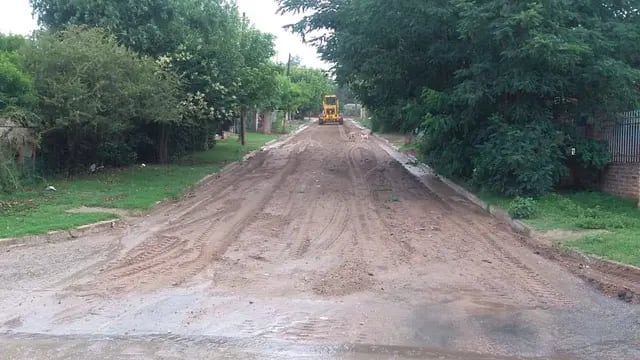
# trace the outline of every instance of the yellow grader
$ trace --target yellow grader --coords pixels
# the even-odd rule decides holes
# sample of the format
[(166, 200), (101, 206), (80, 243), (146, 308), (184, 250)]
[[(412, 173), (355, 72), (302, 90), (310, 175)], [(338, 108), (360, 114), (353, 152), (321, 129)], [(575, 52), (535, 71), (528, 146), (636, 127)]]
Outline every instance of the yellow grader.
[(323, 108), (322, 113), (319, 118), (319, 125), (328, 124), (338, 124), (343, 125), (344, 121), (343, 117), (340, 115), (339, 106), (339, 101), (336, 95), (324, 95), (323, 98)]

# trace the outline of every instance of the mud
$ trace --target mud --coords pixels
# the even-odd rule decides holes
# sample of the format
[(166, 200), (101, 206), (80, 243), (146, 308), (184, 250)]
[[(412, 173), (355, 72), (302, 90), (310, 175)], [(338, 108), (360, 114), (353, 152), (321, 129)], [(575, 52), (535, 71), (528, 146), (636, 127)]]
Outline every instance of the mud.
[(377, 139), (349, 141), (347, 134), (358, 130), (351, 126), (314, 126), (202, 183), (182, 201), (162, 206), (148, 216), (132, 220), (129, 226), (60, 243), (2, 249), (0, 259), (0, 348), (13, 359), (120, 358), (353, 358), (517, 359), (537, 357), (563, 359), (632, 359), (640, 356), (640, 308), (602, 295), (557, 262), (534, 250), (499, 222), (427, 173), (422, 183), (410, 174)]

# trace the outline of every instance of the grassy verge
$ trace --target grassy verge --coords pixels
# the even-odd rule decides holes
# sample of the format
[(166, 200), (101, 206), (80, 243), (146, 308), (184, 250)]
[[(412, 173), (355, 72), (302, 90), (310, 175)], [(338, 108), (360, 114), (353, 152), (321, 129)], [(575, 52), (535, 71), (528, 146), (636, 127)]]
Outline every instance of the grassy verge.
[(233, 138), (218, 142), (215, 148), (209, 151), (189, 155), (172, 165), (153, 165), (142, 168), (137, 166), (110, 170), (95, 175), (66, 179), (56, 179), (48, 182), (58, 190), (54, 192), (44, 191), (45, 185), (10, 195), (0, 195), (0, 238), (39, 234), (54, 230), (64, 230), (99, 221), (116, 218), (118, 216), (107, 212), (87, 213), (68, 213), (69, 210), (84, 206), (89, 207), (115, 208), (133, 210), (148, 210), (162, 200), (180, 198), (185, 191), (203, 177), (220, 169), (227, 164), (240, 159), (249, 152), (259, 148), (278, 136), (251, 133), (247, 135), (247, 144), (244, 148)]
[(272, 122), (272, 127), (271, 129), (273, 133), (280, 134), (287, 134), (291, 133), (295, 131), (307, 121), (307, 120), (294, 119), (290, 119), (290, 120), (286, 122), (284, 131), (282, 127), (282, 122), (285, 114), (279, 114), (277, 121)]
[[(586, 253), (633, 265), (640, 266), (640, 211), (636, 206), (635, 202), (619, 198), (600, 192), (577, 192), (573, 193), (558, 193), (548, 195), (532, 200), (533, 214), (527, 219), (522, 219), (525, 223), (540, 231), (563, 230), (575, 232), (582, 232), (586, 234), (577, 240), (565, 241), (563, 245)], [(480, 193), (480, 197), (487, 202), (504, 209), (512, 208), (513, 199)]]

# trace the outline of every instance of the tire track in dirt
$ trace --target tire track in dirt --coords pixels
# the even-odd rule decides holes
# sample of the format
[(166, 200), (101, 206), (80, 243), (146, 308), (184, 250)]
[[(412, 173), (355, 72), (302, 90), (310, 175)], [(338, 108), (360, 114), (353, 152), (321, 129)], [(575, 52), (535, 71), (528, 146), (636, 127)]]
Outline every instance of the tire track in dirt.
[(185, 221), (189, 221), (193, 217), (201, 217), (202, 213), (207, 213), (208, 208), (211, 204), (215, 204), (222, 199), (227, 198), (235, 192), (238, 185), (238, 178), (241, 178), (243, 182), (251, 183), (255, 177), (264, 176), (264, 173), (253, 174), (257, 169), (262, 169), (267, 158), (264, 153), (254, 157), (251, 161), (238, 165), (234, 166), (229, 170), (222, 173), (213, 175), (208, 179), (199, 184), (178, 203), (179, 207), (171, 207), (168, 212), (173, 215), (171, 221), (183, 225)]
[[(317, 274), (324, 271), (324, 267), (317, 268), (305, 264), (317, 263), (319, 258), (332, 264), (338, 262), (347, 247), (352, 245), (345, 239), (351, 234), (346, 215), (346, 204), (350, 200), (344, 197), (348, 184), (340, 177), (328, 182), (335, 175), (333, 166), (327, 166), (327, 158), (334, 159), (341, 154), (339, 149), (321, 147), (317, 141), (302, 135), (296, 143), (305, 144), (306, 151), (301, 155), (300, 165), (294, 173), (286, 178), (279, 188), (275, 189), (273, 198), (265, 206), (255, 221), (250, 223), (239, 235), (230, 254), (229, 264), (219, 264), (216, 279), (217, 285), (232, 288), (240, 286), (260, 289), (265, 287), (264, 276), (271, 278), (282, 276), (292, 277), (289, 273), (291, 269), (283, 270), (279, 267), (288, 263), (298, 263), (293, 287), (299, 291), (311, 291), (313, 281), (322, 277)], [(266, 214), (275, 215), (282, 219), (280, 231), (264, 231), (272, 226), (265, 219)], [(327, 127), (323, 130), (336, 134), (338, 127)], [(268, 290), (279, 294), (283, 288), (272, 288)]]
[[(362, 180), (368, 192), (366, 198), (368, 207), (371, 211), (368, 217), (375, 219), (374, 223), (378, 224), (380, 230), (379, 234), (385, 234), (378, 240), (384, 243), (389, 254), (385, 254), (388, 261), (395, 266), (399, 264), (408, 262), (416, 251), (402, 226), (398, 226), (392, 219), (389, 213), (384, 212), (384, 208), (388, 208), (388, 203), (393, 201), (391, 194), (395, 196), (393, 190), (393, 185), (386, 176), (387, 169), (389, 165), (389, 157), (371, 142), (367, 141), (357, 147), (367, 149), (369, 157), (375, 157), (375, 163), (369, 165), (363, 168), (356, 163), (355, 165), (359, 167), (358, 175)], [(384, 191), (389, 188), (390, 198), (382, 200), (378, 199), (377, 192)]]
[(364, 180), (361, 163), (365, 163), (368, 167), (372, 161), (374, 166), (378, 165), (376, 160), (371, 159), (371, 153), (368, 158), (362, 154), (368, 150), (357, 144), (350, 147), (347, 154), (349, 165), (348, 169), (351, 181), (350, 186), (351, 197), (347, 199), (349, 204), (353, 231), (350, 235), (351, 241), (341, 255), (341, 263), (321, 275), (320, 279), (315, 282), (314, 290), (318, 295), (343, 296), (355, 292), (364, 291), (372, 287), (375, 283), (371, 276), (369, 260), (375, 258), (372, 256), (386, 256), (383, 254), (373, 254), (369, 251), (374, 248), (371, 244), (375, 243), (378, 235), (383, 232), (373, 228), (378, 228), (378, 223), (369, 219), (367, 211), (363, 203), (369, 196), (368, 188)]
[[(279, 237), (281, 242), (287, 242), (286, 253), (281, 253), (279, 259), (286, 259), (291, 257), (300, 259), (306, 256), (308, 251), (316, 249), (325, 236), (330, 236), (335, 222), (339, 220), (342, 204), (336, 209), (327, 209), (327, 205), (335, 205), (335, 194), (324, 194), (324, 189), (334, 184), (326, 184), (325, 180), (327, 175), (322, 165), (325, 158), (333, 156), (335, 152), (327, 153), (320, 147), (314, 147), (312, 152), (308, 153), (303, 165), (298, 174), (308, 174), (298, 177), (292, 177), (290, 182), (285, 184), (284, 188), (290, 188), (300, 186), (305, 186), (296, 196), (289, 195), (288, 200), (285, 205), (279, 205), (288, 209), (285, 218), (294, 219), (287, 226)], [(302, 142), (308, 142), (305, 138)]]
[[(437, 229), (437, 233), (444, 231), (451, 234), (450, 224), (453, 224), (459, 239), (466, 237), (471, 238), (476, 237), (488, 240), (486, 244), (482, 242), (473, 246), (467, 246), (470, 243), (440, 236), (432, 237), (426, 242), (430, 242), (429, 251), (440, 252), (445, 249), (457, 254), (461, 252), (466, 255), (497, 254), (500, 261), (492, 271), (497, 268), (498, 273), (511, 274), (516, 274), (516, 287), (520, 286), (534, 298), (541, 301), (545, 304), (560, 299), (560, 295), (549, 289), (551, 285), (543, 279), (535, 272), (497, 244), (505, 238), (497, 238), (485, 231), (487, 224), (480, 224), (475, 221), (475, 214), (468, 209), (460, 206), (453, 207), (443, 202), (442, 198), (433, 196), (429, 190), (416, 186), (409, 186), (410, 189), (418, 190), (419, 194), (410, 194), (407, 199), (414, 197), (421, 203), (418, 211), (414, 206), (407, 206), (403, 199), (399, 200), (404, 211), (390, 211), (381, 213), (382, 206), (376, 206), (378, 215), (382, 221), (392, 228), (402, 223), (393, 218), (398, 214), (404, 214), (414, 221), (421, 218), (427, 221), (435, 219), (424, 216), (434, 212), (464, 214), (460, 222), (448, 222), (447, 228), (443, 229), (441, 218), (436, 220), (433, 228)], [(478, 294), (487, 293), (487, 297), (494, 302), (486, 302), (482, 305), (492, 307), (501, 306), (501, 302), (517, 304), (521, 307), (530, 308), (531, 301), (523, 301), (512, 296), (514, 284), (507, 290), (495, 284), (495, 273), (490, 281), (484, 276), (477, 277), (482, 285), (473, 291), (474, 297)], [(399, 173), (395, 171), (380, 171), (375, 185), (392, 188), (391, 193), (398, 191), (402, 198), (406, 195), (401, 191), (407, 185), (404, 179), (398, 179), (398, 174), (402, 177), (404, 171), (403, 167)], [(482, 348), (493, 353), (500, 353), (506, 350), (502, 347), (484, 336), (483, 340), (477, 342), (478, 348)], [(467, 338), (481, 339), (481, 329), (467, 329)], [(415, 231), (409, 231), (401, 237), (408, 243), (417, 240)], [(412, 246), (408, 246), (406, 254), (415, 255), (416, 249)], [(452, 256), (439, 257), (438, 261), (451, 262)], [(468, 263), (466, 256), (455, 255), (456, 259)], [(572, 305), (566, 302), (561, 299), (562, 305)], [(448, 243), (455, 243), (455, 247), (447, 246)], [(481, 301), (475, 300), (474, 303), (480, 305)], [(397, 163), (391, 163), (392, 168)], [(416, 180), (409, 178), (410, 182)], [(477, 267), (478, 265), (466, 264)], [(502, 301), (495, 302), (498, 298)]]
[[(320, 273), (313, 281), (312, 288), (316, 294), (326, 296), (343, 296), (355, 292), (364, 291), (372, 287), (375, 283), (371, 276), (367, 259), (371, 259), (371, 254), (367, 251), (373, 247), (367, 245), (375, 242), (374, 235), (370, 228), (378, 226), (375, 222), (369, 221), (367, 212), (363, 202), (368, 196), (367, 187), (363, 180), (360, 162), (376, 165), (376, 159), (362, 155), (368, 150), (357, 144), (353, 144), (343, 137), (345, 127), (339, 126), (340, 137), (343, 144), (348, 141), (347, 168), (349, 175), (346, 189), (340, 189), (346, 198), (342, 202), (348, 204), (344, 209), (344, 215), (340, 214), (341, 206), (331, 215), (328, 226), (322, 228), (315, 244), (321, 249), (327, 249), (335, 245), (338, 239), (342, 239), (342, 251), (339, 255), (339, 261), (329, 269)], [(340, 159), (338, 153), (335, 158)]]
[[(278, 187), (283, 179), (296, 170), (298, 157), (287, 158), (283, 168), (275, 171), (275, 175), (258, 190), (250, 181), (245, 188), (253, 190), (250, 197), (241, 200), (237, 196), (234, 202), (230, 202), (232, 209), (218, 209), (208, 221), (203, 217), (204, 221), (190, 221), (183, 229), (172, 225), (158, 231), (157, 235), (140, 244), (110, 265), (92, 284), (107, 291), (133, 289), (150, 289), (168, 286), (177, 286), (192, 278), (213, 262), (219, 260), (244, 227), (264, 206), (274, 194), (274, 188)], [(207, 202), (199, 201), (182, 216), (187, 217), (194, 212), (210, 210)], [(230, 195), (226, 194), (209, 198), (221, 200)], [(224, 181), (220, 184), (230, 186), (231, 181)], [(189, 233), (188, 237), (179, 235)], [(223, 212), (222, 216), (214, 216)], [(265, 160), (257, 162), (263, 164)]]
[[(441, 226), (447, 226), (447, 231), (455, 230), (459, 238), (476, 238), (472, 246), (467, 242), (456, 242), (456, 248), (452, 249), (443, 238), (436, 237), (432, 247), (433, 251), (440, 251), (445, 249), (466, 254), (472, 254), (476, 257), (486, 257), (491, 263), (496, 262), (491, 268), (491, 272), (495, 272), (501, 274), (497, 279), (494, 274), (489, 281), (484, 275), (478, 278), (484, 288), (489, 290), (488, 298), (496, 295), (500, 298), (507, 299), (516, 304), (523, 300), (513, 298), (514, 286), (529, 294), (524, 306), (570, 306), (575, 304), (560, 294), (549, 281), (523, 262), (502, 244), (509, 242), (513, 245), (517, 243), (511, 234), (496, 228), (495, 220), (491, 219), (486, 216), (479, 222), (479, 218), (469, 206), (461, 205), (455, 202), (451, 205), (444, 203), (440, 197), (436, 197), (426, 188), (405, 185), (395, 190), (407, 189), (411, 191), (409, 196), (422, 200), (422, 208), (420, 212), (427, 214), (434, 210), (434, 204), (437, 210), (445, 214), (454, 212), (456, 216), (442, 217), (447, 220), (435, 227), (442, 231)], [(389, 174), (397, 174), (397, 172), (384, 172), (390, 185), (403, 183), (397, 179), (389, 179)], [(494, 283), (499, 279), (500, 284)], [(484, 274), (488, 275), (485, 269)]]

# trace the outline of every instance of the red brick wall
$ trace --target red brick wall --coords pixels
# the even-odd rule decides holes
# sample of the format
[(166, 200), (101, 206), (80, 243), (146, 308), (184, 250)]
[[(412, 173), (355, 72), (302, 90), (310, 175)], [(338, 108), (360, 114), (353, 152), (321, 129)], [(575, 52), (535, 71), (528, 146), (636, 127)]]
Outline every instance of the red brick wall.
[(640, 164), (611, 164), (604, 175), (602, 185), (602, 190), (624, 198), (640, 199)]

